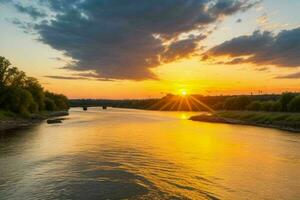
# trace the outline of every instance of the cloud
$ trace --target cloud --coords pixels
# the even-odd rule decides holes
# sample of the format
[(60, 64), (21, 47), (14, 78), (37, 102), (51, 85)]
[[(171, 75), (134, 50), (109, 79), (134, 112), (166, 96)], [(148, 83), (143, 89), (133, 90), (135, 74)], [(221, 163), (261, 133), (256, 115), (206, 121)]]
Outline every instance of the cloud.
[(170, 62), (189, 56), (196, 51), (197, 47), (197, 43), (201, 40), (205, 39), (207, 37), (204, 35), (200, 35), (196, 37), (194, 36), (190, 36), (189, 38), (182, 40), (177, 41), (170, 44), (165, 51), (161, 54), (161, 58), (162, 62)]
[(269, 23), (269, 19), (267, 14), (266, 13), (257, 18), (257, 20), (256, 20), (259, 25), (264, 26)]
[(75, 74), (78, 76), (60, 76), (52, 75), (45, 76), (43, 77), (53, 79), (68, 80), (88, 80), (105, 81), (113, 81), (115, 80), (104, 78), (94, 77), (83, 74)]
[[(5, 5), (13, 6), (19, 13), (25, 14), (29, 15), (32, 19), (36, 20), (38, 18), (42, 18), (47, 17), (47, 15), (44, 11), (40, 11), (39, 9), (32, 5), (25, 5), (19, 2), (20, 1), (8, 0), (0, 0), (0, 4)], [(42, 1), (44, 0), (39, 0)], [(32, 2), (34, 2), (33, 0)]]
[(38, 9), (32, 6), (25, 6), (20, 4), (16, 4), (14, 5), (17, 10), (21, 13), (23, 13), (27, 14), (34, 19), (40, 18), (42, 17), (46, 17), (46, 14), (41, 12), (37, 10)]
[(300, 79), (300, 72), (295, 72), (297, 73), (294, 73), (286, 75), (281, 75), (276, 77), (276, 78), (281, 79)]
[[(202, 38), (205, 33), (208, 26), (220, 20), (224, 17), (239, 12), (243, 12), (257, 4), (257, 0), (170, 0), (158, 1), (140, 0), (136, 1), (128, 0), (75, 0), (71, 3), (67, 0), (37, 0), (38, 6), (46, 10), (49, 16), (35, 24), (35, 30), (39, 36), (39, 40), (57, 50), (61, 51), (74, 60), (73, 64), (64, 67), (67, 69), (81, 72), (92, 71), (102, 78), (117, 79), (129, 79), (133, 80), (158, 79), (151, 69), (156, 67), (165, 62), (171, 62), (192, 55), (197, 49), (198, 43)], [(194, 37), (185, 37), (189, 32), (193, 32)], [(38, 16), (38, 14), (31, 10), (31, 16)], [(30, 13), (27, 8), (25, 13)]]
[(242, 22), (242, 18), (241, 20), (240, 18), (236, 20), (236, 23), (241, 23)]
[(269, 68), (265, 67), (258, 67), (260, 68), (256, 68), (255, 70), (260, 71), (268, 71)]
[(233, 60), (225, 63), (230, 64), (252, 63), (258, 65), (271, 65), (281, 67), (300, 67), (300, 27), (290, 30), (284, 30), (276, 35), (270, 32), (266, 31), (265, 32), (255, 31), (252, 35), (240, 36), (232, 39), (214, 47), (207, 51), (205, 54), (206, 57), (215, 57), (227, 56)]
[(48, 76), (44, 76), (44, 77), (52, 79), (56, 79), (71, 80), (84, 80), (89, 79), (84, 77), (80, 77), (66, 76), (58, 76), (52, 75), (54, 76), (50, 75)]

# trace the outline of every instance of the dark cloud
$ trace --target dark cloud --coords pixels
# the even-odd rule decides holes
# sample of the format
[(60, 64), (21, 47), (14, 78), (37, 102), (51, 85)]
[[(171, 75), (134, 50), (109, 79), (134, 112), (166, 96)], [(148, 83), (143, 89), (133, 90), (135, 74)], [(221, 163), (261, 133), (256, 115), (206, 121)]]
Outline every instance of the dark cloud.
[[(80, 0), (75, 0), (71, 3), (67, 0), (37, 0), (40, 7), (44, 7), (51, 15), (48, 20), (41, 23), (36, 24), (35, 29), (40, 37), (40, 41), (54, 48), (63, 52), (75, 61), (64, 68), (81, 72), (92, 71), (98, 76), (103, 78), (140, 80), (157, 78), (151, 69), (158, 66), (163, 62), (170, 62), (191, 55), (197, 50), (198, 42), (203, 39), (207, 26), (219, 20), (224, 16), (231, 15), (239, 11), (244, 11), (257, 4), (258, 1), (252, 0), (158, 0), (151, 1), (147, 0), (88, 0), (84, 1)], [(186, 37), (182, 37), (182, 34), (186, 34), (191, 31), (197, 32), (194, 36)]]
[(242, 22), (242, 18), (241, 20), (240, 18), (236, 20), (236, 23), (241, 23)]
[(261, 1), (255, 1), (251, 3), (248, 4), (245, 2), (249, 2), (246, 0), (242, 1), (232, 0), (220, 0), (216, 2), (209, 10), (211, 12), (216, 16), (230, 15), (233, 14), (238, 11), (245, 11), (250, 8), (254, 5), (260, 2)]
[(169, 62), (189, 56), (196, 51), (198, 42), (201, 40), (205, 39), (207, 37), (204, 35), (200, 35), (196, 37), (194, 36), (190, 36), (189, 38), (182, 40), (177, 41), (170, 44), (165, 51), (161, 54), (161, 58), (162, 62)]
[(104, 78), (102, 78), (90, 76), (87, 74), (75, 74), (78, 76), (61, 76), (51, 75), (45, 76), (43, 77), (53, 79), (70, 80), (88, 80), (105, 81), (113, 81), (115, 80)]
[(281, 75), (276, 77), (276, 78), (281, 79), (300, 79), (300, 72), (295, 72), (297, 73), (294, 73), (286, 75)]
[(255, 70), (260, 71), (268, 71), (269, 68), (265, 67), (258, 67), (260, 68), (256, 68)]
[(34, 32), (32, 32), (34, 29), (34, 25), (31, 23), (25, 22), (20, 20), (16, 18), (15, 18), (11, 20), (9, 19), (7, 20), (18, 27), (26, 33), (30, 34)]
[(270, 32), (266, 31), (265, 32), (255, 31), (252, 35), (246, 36), (241, 36), (225, 42), (221, 44), (214, 47), (206, 52), (205, 56), (212, 56), (216, 57), (221, 56), (228, 56), (234, 59), (226, 63), (229, 64), (251, 63), (259, 65), (272, 65), (282, 67), (300, 67), (300, 28), (296, 28), (291, 30), (282, 30), (279, 34), (275, 35)]
[(48, 76), (44, 76), (44, 77), (53, 79), (57, 79), (70, 80), (85, 80), (89, 78), (81, 77), (67, 76), (58, 76), (52, 75), (54, 76), (50, 75)]
[(34, 19), (40, 18), (42, 17), (46, 17), (46, 14), (41, 12), (37, 10), (38, 9), (32, 6), (26, 6), (19, 4), (15, 4), (15, 7), (19, 12), (27, 14)]
[(219, 62), (219, 64), (230, 64), (228, 65), (233, 64), (238, 64), (243, 63), (245, 59), (243, 58), (235, 58), (230, 61), (226, 62)]

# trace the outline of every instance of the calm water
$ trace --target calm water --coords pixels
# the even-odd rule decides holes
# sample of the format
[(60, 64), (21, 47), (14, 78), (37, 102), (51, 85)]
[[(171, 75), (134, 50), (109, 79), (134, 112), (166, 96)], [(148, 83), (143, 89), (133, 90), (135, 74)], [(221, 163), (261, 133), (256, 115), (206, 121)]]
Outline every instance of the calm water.
[(86, 112), (76, 109), (72, 109), (68, 118), (61, 124), (48, 124), (44, 123), (35, 127), (0, 135), (0, 200), (41, 199), (45, 200), (52, 199), (273, 199), (281, 199), (300, 200), (300, 135), (271, 129), (243, 126), (195, 122), (187, 120), (189, 113), (164, 112), (116, 109), (100, 110), (100, 108), (93, 108)]

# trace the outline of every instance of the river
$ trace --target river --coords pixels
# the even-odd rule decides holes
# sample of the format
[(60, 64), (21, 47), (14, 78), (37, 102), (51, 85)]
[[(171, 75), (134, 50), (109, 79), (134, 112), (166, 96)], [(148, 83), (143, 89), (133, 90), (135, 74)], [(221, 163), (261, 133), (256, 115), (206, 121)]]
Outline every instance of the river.
[(10, 200), (94, 199), (236, 199), (277, 199), (300, 200), (300, 134), (291, 133), (273, 129), (235, 125), (198, 122), (191, 121), (187, 118), (195, 113), (149, 111), (111, 108), (104, 110), (97, 108), (90, 108), (85, 112), (78, 108), (73, 108), (65, 121), (61, 124), (48, 124), (44, 122), (36, 126), (24, 129), (0, 134), (0, 200)]

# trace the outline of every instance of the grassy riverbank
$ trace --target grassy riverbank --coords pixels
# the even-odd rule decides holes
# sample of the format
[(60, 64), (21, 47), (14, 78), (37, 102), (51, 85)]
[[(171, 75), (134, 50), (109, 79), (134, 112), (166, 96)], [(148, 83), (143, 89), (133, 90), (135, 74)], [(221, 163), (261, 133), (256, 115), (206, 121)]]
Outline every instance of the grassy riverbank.
[(16, 117), (15, 116), (15, 114), (9, 111), (6, 111), (0, 110), (0, 120), (4, 120), (12, 118)]
[(200, 115), (191, 117), (190, 119), (196, 121), (201, 121), (217, 123), (229, 123), (233, 124), (252, 125), (257, 126), (268, 127), (297, 132), (300, 132), (300, 113), (293, 113), (271, 112), (265, 112), (243, 111), (220, 111), (210, 115)]
[(27, 116), (21, 115), (20, 115), (7, 111), (0, 110), (0, 131), (2, 131), (20, 128), (30, 126), (40, 122), (43, 120), (53, 117), (61, 116), (65, 116), (68, 115), (68, 111), (64, 111), (42, 112), (35, 114), (31, 114)]

